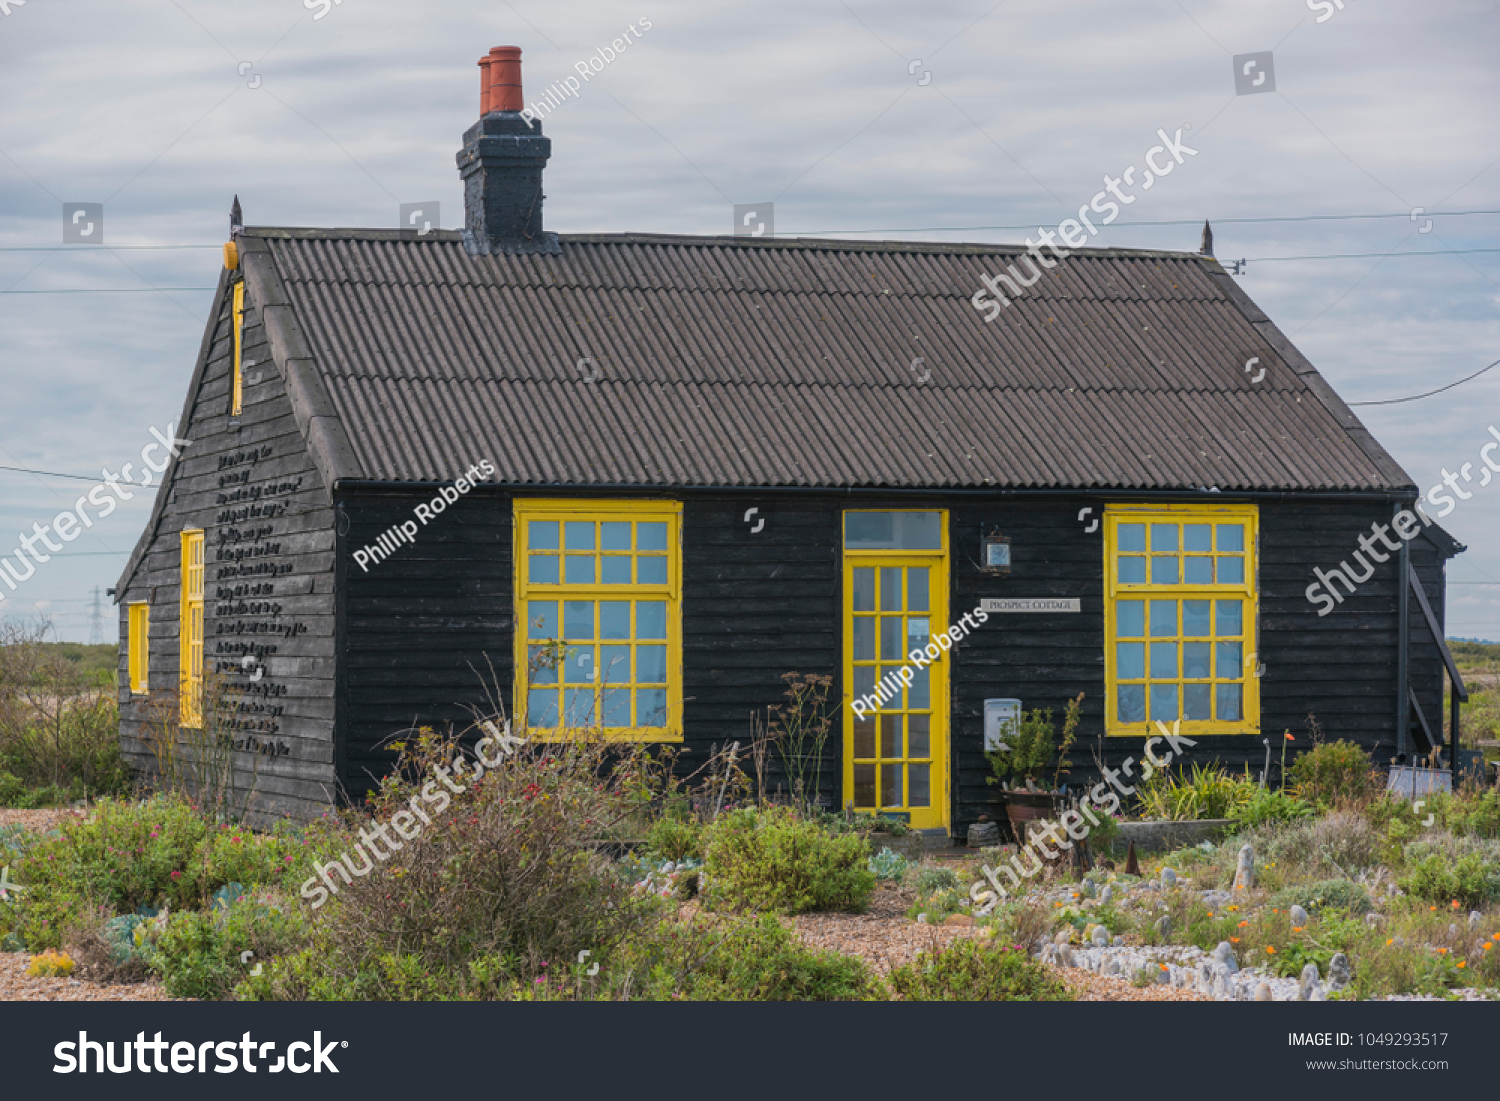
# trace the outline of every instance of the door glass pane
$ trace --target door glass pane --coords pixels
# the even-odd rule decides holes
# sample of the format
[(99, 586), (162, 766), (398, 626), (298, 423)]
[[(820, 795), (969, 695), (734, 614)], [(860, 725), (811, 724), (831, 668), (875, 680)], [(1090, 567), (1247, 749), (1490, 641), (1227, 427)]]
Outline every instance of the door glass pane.
[(852, 637), (853, 661), (870, 661), (875, 659), (875, 621), (873, 617), (856, 616), (852, 622)]
[(910, 787), (907, 805), (913, 808), (930, 806), (930, 783), (929, 778), (930, 766), (926, 764), (913, 764), (908, 766), (908, 775)]
[(641, 522), (636, 524), (637, 551), (667, 551), (667, 524), (663, 522)]
[(902, 715), (884, 715), (880, 717), (880, 740), (881, 756), (885, 758), (898, 758), (902, 756)]
[(1134, 642), (1116, 643), (1117, 648), (1116, 661), (1118, 678), (1127, 680), (1144, 679), (1145, 674), (1144, 661), (1144, 643)]
[(876, 669), (872, 666), (856, 666), (853, 671), (853, 693), (856, 699), (867, 696), (873, 692), (876, 679), (875, 675)]
[(1120, 637), (1143, 637), (1145, 633), (1145, 625), (1144, 602), (1139, 600), (1128, 600), (1116, 602), (1116, 624), (1117, 632)]
[(853, 511), (845, 513), (845, 549), (880, 550), (941, 550), (941, 515), (936, 512), (874, 512)]
[(914, 568), (907, 568), (907, 611), (929, 611), (929, 572), (927, 567)]
[(1122, 552), (1144, 552), (1146, 548), (1145, 543), (1145, 525), (1137, 523), (1131, 524), (1122, 523), (1117, 526), (1117, 540), (1118, 550)]
[(906, 644), (909, 655), (911, 650), (920, 649), (925, 649), (931, 641), (929, 621), (927, 617), (912, 617), (907, 619), (907, 639)]
[(890, 665), (882, 667), (881, 674), (886, 686), (894, 686), (894, 693), (881, 706), (881, 710), (900, 710), (902, 706), (902, 685), (897, 675), (899, 671), (899, 666)]
[(913, 758), (925, 758), (930, 756), (930, 726), (931, 716), (927, 714), (909, 714), (907, 720), (908, 757)]
[(1204, 642), (1193, 642), (1183, 644), (1183, 674), (1184, 678), (1201, 679), (1211, 678), (1212, 674), (1210, 667), (1210, 654), (1211, 644)]
[(880, 766), (881, 772), (881, 807), (899, 807), (904, 806), (902, 778), (904, 766), (900, 764), (885, 764)]
[(907, 691), (908, 701), (908, 707), (912, 709), (926, 709), (931, 707), (930, 688), (930, 667), (925, 666), (916, 670), (913, 680)]
[(853, 569), (852, 586), (853, 612), (875, 612), (875, 569), (871, 567), (862, 567)]
[(555, 521), (528, 521), (528, 547), (532, 550), (559, 550), (559, 523)]
[(1151, 647), (1151, 679), (1165, 679), (1177, 677), (1177, 644), (1173, 642), (1152, 642)]
[(627, 522), (602, 522), (600, 526), (601, 540), (601, 549), (608, 551), (631, 551), (631, 524)]
[(881, 626), (881, 658), (885, 660), (898, 660), (905, 656), (903, 632), (903, 619), (899, 616), (882, 616), (880, 620)]
[(1177, 621), (1176, 616), (1177, 602), (1173, 600), (1151, 600), (1150, 605), (1150, 621), (1152, 637), (1173, 636), (1177, 634)]
[(902, 586), (903, 569), (887, 567), (880, 570), (881, 591), (880, 596), (880, 609), (887, 612), (903, 610)]
[(1171, 721), (1178, 718), (1177, 701), (1177, 684), (1152, 684), (1150, 688), (1151, 712), (1150, 718), (1154, 721), (1159, 720)]
[(1190, 684), (1183, 687), (1184, 720), (1211, 720), (1211, 697), (1213, 686), (1209, 684)]
[(1120, 722), (1135, 723), (1145, 721), (1145, 686), (1138, 684), (1130, 685), (1118, 685), (1117, 695), (1118, 701), (1118, 718)]
[(574, 551), (595, 549), (594, 540), (594, 523), (590, 521), (568, 521), (565, 525), (566, 550)]
[(875, 778), (876, 764), (855, 764), (854, 769), (854, 801), (857, 807), (870, 808), (876, 806)]
[(854, 723), (854, 756), (858, 758), (867, 759), (875, 757), (875, 732), (876, 722), (874, 718), (855, 718)]
[(604, 639), (628, 639), (630, 635), (630, 622), (629, 603), (625, 601), (602, 601), (599, 605), (599, 615), (600, 637)]

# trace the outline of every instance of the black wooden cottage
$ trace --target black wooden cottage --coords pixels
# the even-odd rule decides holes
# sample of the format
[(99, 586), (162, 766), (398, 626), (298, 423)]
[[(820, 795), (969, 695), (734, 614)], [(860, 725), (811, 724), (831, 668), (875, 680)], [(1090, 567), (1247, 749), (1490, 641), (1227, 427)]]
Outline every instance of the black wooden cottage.
[[(414, 724), (467, 723), (490, 665), (535, 739), (569, 716), (600, 722), (614, 737), (679, 742), (701, 761), (713, 745), (748, 740), (750, 715), (780, 701), (787, 671), (831, 675), (842, 703), (825, 773), (827, 802), (907, 815), (915, 827), (956, 832), (990, 808), (983, 726), (986, 699), (1059, 709), (1083, 692), (1083, 741), (1117, 764), (1163, 719), (1198, 739), (1197, 759), (1261, 763), (1265, 739), (1289, 728), (1305, 747), (1307, 718), (1386, 757), (1424, 754), (1442, 738), (1444, 560), (1464, 549), (1411, 508), (1419, 491), (1302, 355), (1209, 254), (1085, 248), (1054, 264), (990, 324), (970, 304), (981, 279), (1026, 255), (1010, 246), (641, 235), (552, 235), (541, 228), (541, 174), (551, 142), (520, 116), (518, 57), (487, 58), (483, 116), (465, 136), (466, 230), (459, 232), (234, 227), (213, 313), (187, 391), (179, 434), (193, 441), (168, 472), (148, 525), (120, 580), (123, 747), (143, 769), (147, 692), (192, 692), (208, 668), (231, 679), (238, 746), (259, 752), (259, 811), (305, 817), (368, 789), (393, 761), (383, 744)], [(561, 641), (564, 664), (520, 692), (531, 647)]]

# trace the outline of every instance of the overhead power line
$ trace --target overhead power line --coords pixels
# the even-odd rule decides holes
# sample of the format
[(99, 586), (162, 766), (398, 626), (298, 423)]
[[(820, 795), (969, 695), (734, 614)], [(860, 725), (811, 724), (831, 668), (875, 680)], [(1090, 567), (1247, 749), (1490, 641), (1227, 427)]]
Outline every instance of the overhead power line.
[[(786, 235), (842, 234), (912, 232), (961, 232), (999, 230), (1030, 230), (1035, 228), (1035, 222), (1011, 225), (995, 225), (869, 229), (833, 229), (794, 231)], [(1394, 213), (1292, 216), (1280, 217), (1226, 218), (1209, 218), (1213, 224), (1245, 224), (1384, 219), (1412, 219), (1409, 213)], [(1199, 226), (1203, 219), (1115, 222), (1109, 224), (1110, 229), (1120, 228), (1187, 225)], [(1422, 217), (1449, 217), (1500, 214), (1500, 209), (1446, 212), (1423, 212)]]
[(1418, 400), (1427, 397), (1449, 390), (1466, 382), (1476, 378), (1500, 364), (1500, 359), (1466, 377), (1436, 389), (1423, 393), (1395, 399), (1389, 399), (1374, 401), (1355, 402), (1347, 403), (1351, 406), (1367, 406), (1397, 404)]

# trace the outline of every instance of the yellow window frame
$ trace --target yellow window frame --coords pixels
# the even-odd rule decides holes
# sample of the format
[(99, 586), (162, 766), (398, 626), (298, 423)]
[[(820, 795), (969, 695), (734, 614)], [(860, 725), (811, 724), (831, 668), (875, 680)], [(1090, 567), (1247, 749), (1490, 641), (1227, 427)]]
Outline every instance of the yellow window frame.
[[(568, 738), (568, 731), (599, 729), (613, 741), (678, 742), (683, 738), (681, 619), (681, 502), (665, 500), (517, 499), (514, 504), (515, 589), (515, 715), (533, 740)], [(551, 646), (558, 655), (552, 680), (532, 678), (531, 658)], [(654, 662), (656, 645), (664, 645), (665, 682), (640, 679), (643, 656)], [(628, 635), (605, 634), (604, 603), (616, 614), (625, 601)], [(663, 640), (655, 637), (656, 626), (646, 627), (639, 604), (664, 603)], [(642, 724), (643, 708), (665, 687), (664, 725)], [(591, 604), (587, 636), (569, 623), (569, 605)], [(638, 525), (665, 523), (664, 547), (641, 545), (646, 536)], [(578, 726), (566, 725), (567, 708), (591, 699), (592, 704)], [(618, 716), (622, 689), (628, 698), (629, 715), (624, 725), (605, 725), (605, 719)], [(592, 524), (592, 550), (569, 540)], [(628, 680), (622, 680), (618, 665), (621, 647), (628, 647)], [(531, 616), (533, 602), (553, 608), (553, 618)], [(621, 525), (629, 525), (629, 550), (612, 542), (622, 531)], [(656, 570), (665, 558), (665, 578), (636, 579)], [(536, 726), (553, 712), (546, 707), (550, 698), (559, 722)], [(556, 524), (556, 547), (547, 537), (547, 524)], [(618, 570), (623, 564), (631, 581), (619, 582)], [(533, 558), (552, 560), (533, 571)], [(533, 522), (543, 538), (533, 546)], [(529, 714), (535, 693), (540, 715)], [(577, 679), (587, 667), (591, 681)], [(605, 581), (607, 558), (613, 580)]]
[(245, 286), (243, 280), (235, 282), (233, 290), (232, 331), (233, 335), (233, 358), (231, 412), (231, 416), (238, 416), (242, 413), (243, 397), (243, 380), (242, 357)]
[[(1153, 687), (1176, 685), (1176, 714), (1184, 735), (1254, 735), (1259, 733), (1258, 588), (1259, 544), (1258, 507), (1252, 504), (1107, 505), (1104, 518), (1106, 713), (1106, 733), (1111, 736), (1140, 737), (1158, 733), (1153, 716)], [(1144, 710), (1141, 722), (1122, 719), (1121, 685), (1140, 686)], [(1239, 685), (1239, 718), (1219, 718), (1221, 707), (1232, 703), (1232, 696), (1222, 700), (1219, 686)], [(1233, 619), (1221, 618), (1219, 602), (1241, 601), (1238, 635), (1233, 632)], [(1189, 645), (1197, 651), (1196, 662), (1208, 661), (1208, 675), (1188, 676)], [(1236, 550), (1227, 528), (1241, 526), (1241, 548)], [(1166, 550), (1167, 528), (1176, 525), (1175, 550)], [(1236, 677), (1231, 668), (1236, 642), (1240, 653)], [(1163, 647), (1162, 667), (1158, 669), (1153, 644)], [(1168, 676), (1165, 646), (1175, 646)], [(1190, 686), (1197, 694), (1191, 705), (1196, 717), (1188, 718)], [(1144, 530), (1121, 533), (1121, 525), (1142, 525)], [(1204, 526), (1210, 528), (1208, 550), (1202, 542)], [(1161, 633), (1157, 633), (1157, 605), (1162, 606)], [(1139, 612), (1121, 602), (1141, 602)], [(1189, 601), (1193, 606), (1193, 626), (1189, 626)], [(1132, 648), (1140, 647), (1138, 665)], [(1155, 525), (1162, 527), (1159, 544)]]
[(128, 625), (128, 670), (130, 691), (134, 694), (145, 694), (149, 689), (149, 602), (132, 602), (127, 605)]
[(181, 531), (181, 586), (179, 632), (180, 693), (179, 699), (180, 725), (188, 727), (201, 727), (202, 721), (203, 658), (204, 654), (204, 531), (199, 529)]

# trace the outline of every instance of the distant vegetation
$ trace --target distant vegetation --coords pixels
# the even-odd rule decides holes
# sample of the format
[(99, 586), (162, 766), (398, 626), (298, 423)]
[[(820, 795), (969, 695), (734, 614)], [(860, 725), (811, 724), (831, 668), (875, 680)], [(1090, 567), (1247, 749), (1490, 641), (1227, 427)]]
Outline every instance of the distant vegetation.
[(78, 683), (85, 685), (112, 686), (118, 683), (119, 649), (118, 644), (100, 645), (88, 645), (77, 643), (60, 642), (41, 644), (47, 649), (52, 651), (72, 664), (77, 671)]
[(1447, 644), (1461, 670), (1471, 668), (1482, 669), (1485, 665), (1493, 663), (1500, 664), (1500, 643), (1482, 643), (1449, 639)]

